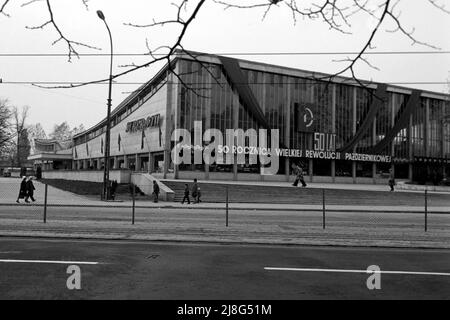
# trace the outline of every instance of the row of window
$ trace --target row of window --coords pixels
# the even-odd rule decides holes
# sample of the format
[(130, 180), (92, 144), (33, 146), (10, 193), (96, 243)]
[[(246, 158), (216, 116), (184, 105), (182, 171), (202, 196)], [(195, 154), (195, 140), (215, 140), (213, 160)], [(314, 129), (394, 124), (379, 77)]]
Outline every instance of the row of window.
[[(299, 132), (296, 126), (296, 113), (299, 105), (311, 104), (314, 117), (313, 132), (336, 133), (336, 147), (339, 148), (345, 145), (364, 122), (373, 99), (373, 91), (363, 88), (342, 84), (335, 84), (252, 70), (243, 70), (244, 75), (271, 128), (280, 130), (281, 143), (292, 148), (312, 148), (312, 134)], [(178, 126), (193, 131), (193, 121), (202, 121), (205, 126), (222, 130), (233, 128), (236, 120), (239, 128), (245, 129), (252, 128), (258, 130), (258, 124), (238, 99), (234, 98), (233, 90), (219, 65), (207, 64), (208, 72), (198, 63), (191, 61), (181, 61), (180, 66), (184, 84), (179, 85), (179, 115)], [(413, 155), (426, 155), (434, 157), (450, 156), (450, 127), (439, 119), (450, 113), (449, 103), (441, 100), (422, 98), (422, 105), (417, 106), (413, 113), (411, 131), (408, 127), (402, 128), (393, 141), (382, 153), (392, 155), (398, 159), (409, 159), (411, 151)], [(381, 105), (371, 127), (354, 148), (356, 152), (365, 153), (385, 138), (405, 108), (409, 96), (396, 93), (389, 93), (387, 102)], [(335, 97), (334, 124), (332, 113), (333, 93)], [(289, 130), (289, 140), (285, 142), (286, 130)], [(286, 126), (289, 111), (290, 126)], [(409, 151), (409, 137), (413, 149)], [(235, 107), (239, 108), (238, 113), (234, 114)], [(428, 103), (428, 114), (424, 114)], [(424, 121), (429, 118), (427, 125)], [(189, 86), (189, 90), (183, 86)]]

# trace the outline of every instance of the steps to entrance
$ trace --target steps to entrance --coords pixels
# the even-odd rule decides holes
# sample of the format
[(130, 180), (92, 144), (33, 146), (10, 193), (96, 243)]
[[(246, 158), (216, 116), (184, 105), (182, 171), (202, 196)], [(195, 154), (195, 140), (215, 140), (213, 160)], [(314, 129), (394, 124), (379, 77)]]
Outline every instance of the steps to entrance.
[[(207, 203), (222, 203), (226, 202), (226, 189), (228, 186), (229, 202), (234, 203), (255, 203), (288, 204), (317, 205), (322, 204), (322, 189), (316, 188), (308, 188), (279, 186), (236, 184), (203, 183), (199, 180), (199, 185), (201, 189), (201, 201)], [(377, 206), (423, 206), (423, 197), (415, 193), (380, 191), (354, 190), (333, 189), (325, 189), (326, 205), (332, 205)], [(174, 201), (180, 202), (183, 200), (185, 181), (161, 180), (165, 185), (175, 192)], [(438, 206), (450, 206), (450, 195), (446, 194), (429, 194), (429, 205)], [(188, 183), (190, 191), (192, 187), (192, 182)], [(192, 202), (192, 195), (190, 195)]]

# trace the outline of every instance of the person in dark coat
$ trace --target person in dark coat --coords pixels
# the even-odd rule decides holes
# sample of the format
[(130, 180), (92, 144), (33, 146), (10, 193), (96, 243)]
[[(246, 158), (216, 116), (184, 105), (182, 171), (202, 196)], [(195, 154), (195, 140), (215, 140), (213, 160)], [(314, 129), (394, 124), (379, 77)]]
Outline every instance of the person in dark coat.
[(28, 177), (27, 181), (26, 182), (26, 187), (27, 195), (25, 199), (25, 202), (29, 202), (28, 200), (30, 197), (33, 202), (37, 201), (34, 198), (34, 192), (35, 188), (33, 183), (32, 181), (32, 177)]
[(27, 195), (27, 189), (26, 182), (27, 184), (26, 178), (24, 175), (21, 183), (20, 186), (19, 194), (18, 197), (16, 201), (18, 203), (20, 203), (19, 199), (25, 199), (25, 198)]
[(112, 180), (110, 191), (110, 196), (112, 200), (115, 200), (116, 191), (118, 186), (118, 184), (116, 180), (114, 180), (113, 182)]
[(297, 186), (298, 184), (298, 182), (300, 182), (302, 183), (302, 187), (306, 187), (307, 185), (305, 181), (304, 182), (303, 169), (298, 165), (296, 165), (293, 171), (296, 176), (295, 183), (294, 181), (293, 186)]
[(307, 185), (304, 179), (304, 177), (303, 168), (299, 166), (298, 173), (298, 178), (301, 183), (302, 183), (302, 187), (306, 187)]
[(154, 198), (154, 202), (157, 203), (159, 199), (160, 188), (156, 181), (154, 179), (153, 184), (153, 190)]
[(182, 203), (183, 205), (186, 199), (189, 205), (190, 203), (189, 192), (189, 188), (188, 184), (185, 184), (184, 197), (182, 201)]
[(192, 196), (194, 200), (194, 203), (198, 203), (199, 202), (198, 195), (198, 191), (199, 187), (198, 184), (197, 179), (194, 179), (194, 182), (192, 188)]

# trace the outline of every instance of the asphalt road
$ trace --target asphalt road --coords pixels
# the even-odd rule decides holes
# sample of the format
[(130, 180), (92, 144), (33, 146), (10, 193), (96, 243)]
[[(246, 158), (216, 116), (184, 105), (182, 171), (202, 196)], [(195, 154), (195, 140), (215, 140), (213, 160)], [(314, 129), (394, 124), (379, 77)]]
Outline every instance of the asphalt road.
[[(109, 241), (46, 240), (37, 239), (2, 238), (0, 244), (0, 299), (270, 299), (450, 299), (450, 250), (389, 249), (267, 246), (220, 245)], [(367, 290), (366, 281), (370, 275), (363, 273), (353, 273), (345, 270), (365, 270), (372, 265), (378, 265), (382, 271), (401, 271), (397, 274), (381, 274), (381, 290)], [(81, 270), (81, 290), (67, 290), (66, 281), (69, 276), (66, 272), (69, 264), (77, 264)], [(266, 267), (285, 268), (311, 268), (315, 271), (295, 271), (267, 270)], [(417, 272), (447, 273), (447, 275), (415, 274)], [(342, 272), (326, 272), (317, 269), (338, 269)], [(81, 264), (95, 262), (100, 264)]]

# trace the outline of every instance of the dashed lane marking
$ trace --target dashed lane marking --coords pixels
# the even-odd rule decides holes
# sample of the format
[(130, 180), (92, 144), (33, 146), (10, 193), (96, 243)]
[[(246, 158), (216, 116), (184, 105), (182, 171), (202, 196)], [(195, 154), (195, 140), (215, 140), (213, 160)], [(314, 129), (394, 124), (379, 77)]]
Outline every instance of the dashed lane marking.
[(0, 259), (0, 263), (19, 263), (40, 264), (53, 264), (74, 265), (96, 265), (101, 264), (98, 262), (93, 262), (73, 261), (60, 261), (40, 260), (22, 260), (4, 259)]
[(303, 268), (291, 268), (269, 267), (263, 268), (268, 271), (288, 271), (295, 272), (312, 272), (335, 273), (356, 273), (373, 274), (373, 273), (386, 274), (412, 275), (436, 276), (450, 276), (450, 273), (430, 272), (425, 272), (403, 271), (386, 271), (380, 270), (382, 271), (361, 270), (341, 269), (325, 269)]

